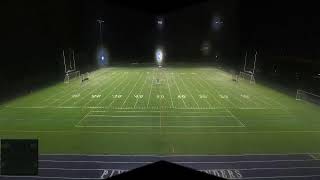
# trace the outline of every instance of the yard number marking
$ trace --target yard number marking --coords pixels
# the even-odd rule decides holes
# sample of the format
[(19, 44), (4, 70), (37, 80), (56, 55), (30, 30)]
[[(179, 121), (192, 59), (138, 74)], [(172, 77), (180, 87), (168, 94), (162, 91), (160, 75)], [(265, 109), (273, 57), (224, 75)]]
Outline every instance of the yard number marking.
[(186, 95), (182, 95), (184, 94), (176, 96), (179, 98), (177, 99), (185, 99), (186, 97)]
[(228, 99), (230, 97), (227, 95), (221, 95), (220, 93), (219, 97), (223, 99)]
[(200, 94), (199, 97), (201, 99), (207, 99), (207, 95), (204, 94)]
[(93, 94), (92, 93), (91, 98), (100, 98), (102, 96), (99, 94)]
[(143, 95), (135, 95), (133, 96), (137, 99), (142, 99), (143, 97)]
[(122, 95), (112, 95), (113, 98), (117, 99), (122, 98)]
[(157, 95), (157, 99), (164, 99), (164, 95)]
[(80, 94), (76, 94), (72, 95), (72, 98), (76, 98), (80, 97)]
[(241, 94), (241, 97), (247, 99), (251, 98), (249, 96), (245, 94)]

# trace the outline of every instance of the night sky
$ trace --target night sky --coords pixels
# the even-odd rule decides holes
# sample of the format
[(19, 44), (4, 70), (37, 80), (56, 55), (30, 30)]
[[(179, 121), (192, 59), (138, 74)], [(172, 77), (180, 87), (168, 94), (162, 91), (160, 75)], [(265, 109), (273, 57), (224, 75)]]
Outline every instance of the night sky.
[[(83, 71), (93, 70), (97, 66), (96, 54), (98, 39), (98, 25), (96, 21), (99, 17), (105, 21), (103, 28), (103, 41), (113, 64), (120, 63), (130, 63), (134, 61), (145, 62), (153, 62), (154, 50), (158, 44), (165, 46), (168, 62), (183, 61), (202, 62), (202, 57), (200, 49), (202, 42), (207, 41), (211, 43), (212, 52), (217, 52), (230, 64), (241, 66), (243, 59), (243, 55), (246, 50), (258, 50), (263, 64), (271, 66), (288, 58), (293, 61), (311, 62), (313, 67), (319, 68), (320, 44), (320, 35), (319, 14), (316, 3), (305, 2), (253, 1), (239, 1), (235, 0), (223, 1), (194, 1), (190, 0), (166, 1), (151, 1), (153, 2), (114, 0), (109, 1), (97, 0), (77, 0), (27, 1), (2, 1), (1, 41), (2, 45), (0, 79), (3, 85), (1, 89), (3, 96), (17, 92), (24, 92), (62, 79), (64, 75), (61, 53), (62, 49), (74, 48), (79, 61), (77, 66)], [(214, 31), (211, 26), (211, 22), (214, 16), (221, 17), (224, 23), (222, 28), (218, 31)], [(161, 32), (156, 27), (156, 16), (162, 16), (165, 20), (164, 28)], [(212, 53), (205, 61), (214, 57), (216, 53)], [(269, 61), (270, 57), (280, 57)]]

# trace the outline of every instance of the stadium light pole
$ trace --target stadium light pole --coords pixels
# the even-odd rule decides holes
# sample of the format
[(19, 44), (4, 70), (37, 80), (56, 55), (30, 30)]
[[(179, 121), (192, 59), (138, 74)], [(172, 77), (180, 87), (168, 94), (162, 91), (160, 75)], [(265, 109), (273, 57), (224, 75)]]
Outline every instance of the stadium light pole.
[(102, 28), (104, 21), (100, 19), (97, 20), (97, 21), (99, 24), (99, 29), (100, 43), (101, 47), (102, 45), (102, 38), (103, 40)]

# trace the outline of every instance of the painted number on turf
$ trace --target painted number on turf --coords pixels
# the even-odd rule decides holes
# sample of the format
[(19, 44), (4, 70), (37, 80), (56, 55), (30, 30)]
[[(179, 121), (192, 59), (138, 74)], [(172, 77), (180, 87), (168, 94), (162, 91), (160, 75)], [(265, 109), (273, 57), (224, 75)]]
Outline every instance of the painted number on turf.
[(76, 98), (80, 97), (80, 94), (76, 94), (72, 95), (72, 98)]
[(100, 98), (102, 96), (99, 94), (93, 94), (92, 93), (91, 98)]
[(187, 97), (184, 95), (178, 95), (178, 99), (185, 99)]
[(122, 97), (122, 95), (112, 95), (113, 98), (118, 99)]
[(228, 99), (230, 97), (227, 95), (219, 95), (220, 98), (224, 99)]
[(207, 95), (201, 94), (203, 95), (199, 95), (199, 98), (202, 99), (207, 99)]
[(137, 99), (142, 99), (143, 97), (143, 95), (135, 95), (133, 96)]
[(249, 96), (245, 94), (241, 94), (241, 97), (247, 99), (251, 98)]
[(163, 99), (164, 97), (164, 95), (157, 95), (157, 99)]

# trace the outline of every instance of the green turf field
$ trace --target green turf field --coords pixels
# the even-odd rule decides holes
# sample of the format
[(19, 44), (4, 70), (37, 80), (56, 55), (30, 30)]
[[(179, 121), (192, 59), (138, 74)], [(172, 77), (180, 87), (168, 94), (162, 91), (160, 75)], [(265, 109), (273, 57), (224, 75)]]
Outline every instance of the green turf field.
[(81, 83), (78, 79), (67, 84), (61, 83), (2, 104), (0, 111), (0, 138), (38, 138), (40, 142), (40, 153), (89, 153), (100, 154), (104, 153), (121, 154), (167, 154), (171, 153), (186, 154), (290, 153), (320, 153), (320, 106), (301, 101), (297, 101), (292, 97), (259, 84), (249, 84), (245, 79), (237, 83), (232, 81), (231, 75), (216, 68), (159, 68), (145, 67), (115, 68), (101, 69), (91, 73), (89, 82)]

